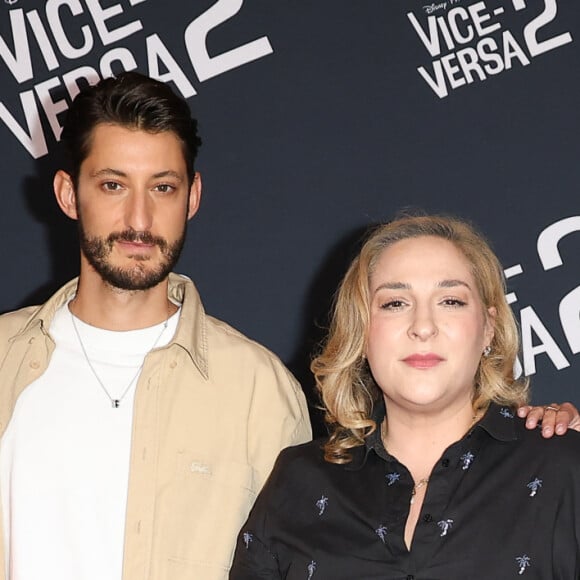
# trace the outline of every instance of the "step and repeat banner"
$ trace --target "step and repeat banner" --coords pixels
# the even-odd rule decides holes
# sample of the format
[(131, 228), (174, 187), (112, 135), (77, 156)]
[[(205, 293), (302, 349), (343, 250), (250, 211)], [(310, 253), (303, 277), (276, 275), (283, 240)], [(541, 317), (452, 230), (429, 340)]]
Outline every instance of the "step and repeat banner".
[(451, 213), (471, 220), (486, 233), (505, 267), (511, 304), (521, 328), (522, 350), (517, 371), (531, 377), (535, 402), (570, 400), (580, 406), (580, 3), (574, 0), (449, 0), (438, 2), (411, 0), (233, 0), (174, 2), (154, 0), (0, 0), (0, 160), (3, 175), (0, 248), (4, 275), (0, 295), (0, 311), (46, 299), (53, 290), (78, 272), (76, 225), (60, 215), (52, 196), (52, 176), (63, 160), (58, 141), (64, 112), (81, 87), (122, 70), (138, 70), (168, 83), (187, 100), (199, 121), (204, 143), (198, 163), (204, 182), (202, 209), (191, 223), (179, 270), (196, 280), (208, 311), (276, 351), (301, 380), (313, 403), (309, 356), (323, 335), (332, 295), (366, 228), (408, 209)]

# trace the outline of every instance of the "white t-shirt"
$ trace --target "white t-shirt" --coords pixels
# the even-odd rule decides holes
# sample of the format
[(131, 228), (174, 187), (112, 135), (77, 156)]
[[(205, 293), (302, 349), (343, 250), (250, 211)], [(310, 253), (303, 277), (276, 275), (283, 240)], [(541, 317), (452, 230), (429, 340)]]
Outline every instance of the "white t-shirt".
[(112, 398), (120, 398), (132, 379), (136, 377), (117, 409), (113, 407), (88, 364), (73, 326), (71, 314), (67, 304), (57, 311), (50, 328), (56, 346), (46, 372), (25, 389), (17, 401), (12, 418), (0, 443), (0, 493), (2, 502), (7, 580), (120, 580), (122, 575), (123, 549), (134, 392), (144, 358), (154, 345), (158, 348), (168, 343), (175, 332), (179, 316), (179, 311), (165, 323), (136, 331), (116, 332), (92, 327), (76, 318), (76, 324), (91, 363)]

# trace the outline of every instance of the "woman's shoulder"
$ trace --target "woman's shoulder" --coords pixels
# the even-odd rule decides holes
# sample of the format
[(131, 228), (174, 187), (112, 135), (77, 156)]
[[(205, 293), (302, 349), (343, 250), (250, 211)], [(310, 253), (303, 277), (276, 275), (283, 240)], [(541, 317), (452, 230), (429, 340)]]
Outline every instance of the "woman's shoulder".
[(321, 437), (300, 445), (289, 447), (281, 451), (274, 466), (270, 479), (270, 484), (287, 486), (317, 480), (340, 477), (339, 472), (344, 471), (344, 465), (339, 465), (326, 461), (324, 457), (324, 448), (327, 438)]
[(324, 436), (305, 443), (285, 448), (279, 455), (276, 464), (276, 469), (292, 469), (296, 466), (303, 466), (308, 465), (313, 467), (318, 466), (324, 466), (325, 462), (324, 457), (324, 446), (327, 440)]
[[(517, 437), (524, 447), (537, 453), (553, 459), (557, 461), (564, 458), (576, 458), (580, 457), (580, 432), (569, 430), (563, 435), (555, 435), (550, 438), (543, 437), (540, 427), (530, 430), (525, 427), (525, 423), (523, 419), (518, 419), (516, 422)], [(578, 466), (580, 472), (580, 462), (575, 462)]]

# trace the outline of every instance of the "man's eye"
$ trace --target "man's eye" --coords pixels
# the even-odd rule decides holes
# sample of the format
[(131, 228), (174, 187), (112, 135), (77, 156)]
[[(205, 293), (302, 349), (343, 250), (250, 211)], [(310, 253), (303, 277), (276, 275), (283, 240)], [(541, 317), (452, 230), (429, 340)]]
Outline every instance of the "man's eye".
[(173, 192), (176, 188), (172, 185), (168, 184), (160, 184), (155, 187), (155, 190), (159, 191), (161, 193), (169, 193)]
[(119, 183), (111, 181), (110, 181), (103, 183), (103, 188), (108, 191), (117, 191), (121, 189), (121, 185)]

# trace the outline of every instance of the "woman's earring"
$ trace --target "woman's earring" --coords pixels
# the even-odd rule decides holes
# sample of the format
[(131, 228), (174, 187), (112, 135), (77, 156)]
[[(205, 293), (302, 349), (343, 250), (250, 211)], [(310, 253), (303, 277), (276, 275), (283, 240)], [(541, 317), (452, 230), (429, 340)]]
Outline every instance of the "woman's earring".
[(491, 353), (492, 349), (490, 345), (489, 345), (485, 347), (483, 351), (483, 355), (486, 359)]

